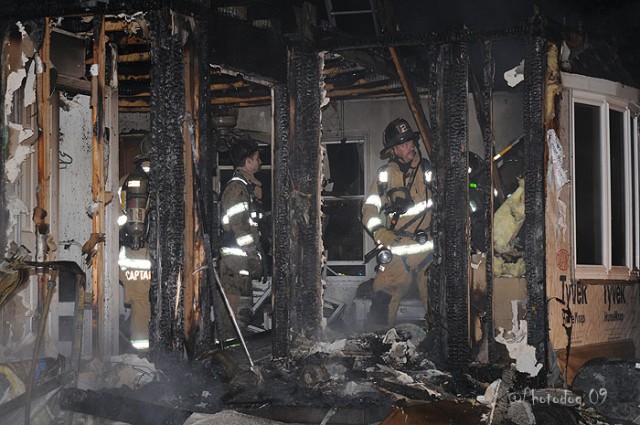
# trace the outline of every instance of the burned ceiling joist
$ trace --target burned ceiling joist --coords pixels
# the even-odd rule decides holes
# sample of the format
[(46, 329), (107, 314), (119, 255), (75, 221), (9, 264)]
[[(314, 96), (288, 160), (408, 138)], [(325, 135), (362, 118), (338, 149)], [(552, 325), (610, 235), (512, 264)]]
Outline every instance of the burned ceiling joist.
[[(211, 100), (214, 105), (241, 106), (265, 106), (270, 104), (270, 93), (263, 86), (285, 81), (287, 47), (295, 37), (286, 24), (285, 12), (291, 14), (296, 5), (287, 3), (277, 7), (260, 5), (249, 2), (227, 2), (222, 9), (217, 2), (140, 0), (130, 1), (77, 0), (69, 2), (52, 1), (17, 3), (3, 0), (4, 18), (27, 19), (62, 16), (55, 23), (63, 29), (81, 35), (91, 34), (90, 22), (80, 16), (96, 13), (105, 15), (105, 29), (109, 42), (118, 46), (118, 68), (120, 108), (122, 112), (149, 111), (149, 38), (146, 12), (163, 8), (177, 10), (209, 24), (210, 63), (241, 73), (246, 81), (230, 90), (225, 84), (226, 76), (213, 71), (211, 77)], [(423, 50), (424, 46), (464, 41), (470, 44), (491, 40), (525, 40), (531, 20), (525, 20), (515, 24), (483, 25), (481, 29), (470, 27), (451, 27), (444, 31), (441, 25), (429, 33), (429, 25), (418, 25), (414, 22), (404, 22), (401, 31), (376, 35), (370, 27), (367, 31), (350, 28), (352, 35), (323, 23), (326, 16), (321, 5), (315, 4), (316, 15), (306, 17), (314, 22), (298, 19), (297, 26), (312, 25), (307, 40), (318, 51), (330, 52), (323, 72), (328, 96), (334, 100), (401, 96), (397, 74), (387, 50), (390, 46), (402, 49), (406, 57), (407, 68), (421, 95), (427, 92), (429, 62)], [(612, 43), (589, 40), (583, 32), (583, 44), (571, 48), (571, 64), (563, 70), (601, 78), (615, 74), (615, 80), (636, 87), (639, 79), (619, 66), (612, 68), (611, 63), (622, 63), (620, 52)], [(547, 37), (560, 40), (573, 30), (553, 18), (548, 18), (542, 13), (548, 33)], [(367, 69), (370, 73), (362, 76), (366, 81), (354, 79), (347, 87), (350, 71)], [(247, 72), (259, 69), (259, 80)], [(228, 9), (244, 11), (230, 16)], [(625, 62), (630, 62), (633, 55), (624, 54)], [(379, 19), (384, 19), (381, 9)]]

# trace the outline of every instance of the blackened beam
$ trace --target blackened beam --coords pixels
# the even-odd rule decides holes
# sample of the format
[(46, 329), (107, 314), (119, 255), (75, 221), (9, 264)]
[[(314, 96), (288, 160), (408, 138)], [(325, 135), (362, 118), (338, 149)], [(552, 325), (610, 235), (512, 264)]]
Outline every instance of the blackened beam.
[(151, 134), (150, 159), (153, 166), (150, 171), (151, 233), (149, 248), (152, 262), (150, 338), (151, 353), (161, 359), (165, 355), (179, 359), (184, 349), (182, 284), (181, 277), (184, 251), (183, 238), (185, 216), (183, 191), (184, 183), (184, 161), (182, 132), (184, 111), (184, 101), (183, 54), (181, 41), (177, 35), (171, 33), (170, 15), (165, 11), (151, 13), (152, 42), (151, 97)]
[[(527, 300), (528, 343), (536, 348), (536, 359), (546, 367), (547, 316), (546, 301), (545, 237), (545, 177), (544, 172), (545, 162), (544, 157), (545, 149), (544, 118), (543, 106), (544, 102), (544, 79), (546, 48), (546, 42), (542, 34), (542, 25), (539, 21), (537, 27), (535, 22), (527, 41), (527, 55), (525, 60), (524, 116), (525, 146), (524, 150), (525, 176), (525, 258)], [(539, 384), (547, 384), (543, 379), (544, 373), (538, 374)]]
[(209, 26), (211, 30), (210, 62), (214, 64), (224, 66), (239, 72), (243, 72), (258, 75), (264, 80), (274, 83), (285, 83), (287, 75), (287, 49), (285, 40), (271, 30), (254, 27), (249, 23), (216, 15), (212, 16)]
[(451, 47), (448, 67), (445, 71), (444, 101), (445, 105), (445, 133), (444, 138), (446, 163), (445, 176), (445, 206), (444, 211), (447, 217), (445, 225), (445, 267), (448, 338), (447, 344), (448, 360), (452, 367), (467, 367), (469, 359), (469, 330), (468, 325), (469, 273), (468, 269), (469, 257), (468, 176), (468, 137), (467, 110), (468, 47), (466, 43), (454, 43)]
[(291, 314), (294, 337), (301, 335), (313, 339), (319, 337), (322, 313), (321, 251), (320, 204), (320, 111), (321, 97), (320, 90), (321, 68), (319, 54), (308, 50), (303, 46), (294, 46), (290, 58), (289, 94), (292, 103), (293, 127), (290, 139), (292, 145), (290, 153), (290, 176), (292, 183), (291, 197), (289, 201), (292, 226), (292, 255), (289, 260), (297, 267), (293, 274), (296, 278), (292, 285), (292, 309)]
[(519, 38), (525, 38), (529, 27), (528, 23), (522, 23), (507, 29), (503, 29), (487, 31), (481, 31), (468, 29), (464, 29), (457, 31), (447, 31), (438, 33), (434, 32), (428, 33), (395, 33), (392, 35), (386, 35), (374, 37), (363, 37), (342, 35), (338, 37), (333, 34), (326, 34), (318, 43), (318, 49), (322, 51), (338, 52), (357, 49), (362, 49), (385, 48), (392, 46), (417, 46), (433, 44), (444, 44), (464, 41), (468, 43), (479, 42), (483, 40), (495, 40)]
[(432, 127), (432, 135), (436, 141), (433, 151), (433, 163), (436, 177), (433, 181), (435, 188), (433, 195), (434, 199), (434, 208), (430, 228), (434, 243), (434, 260), (429, 270), (429, 284), (428, 288), (429, 298), (429, 316), (438, 326), (438, 336), (436, 350), (442, 358), (446, 358), (447, 333), (446, 328), (442, 324), (446, 323), (446, 281), (444, 273), (443, 254), (445, 244), (444, 235), (445, 214), (444, 209), (444, 191), (440, 189), (444, 180), (444, 152), (442, 140), (444, 140), (443, 130), (444, 126), (444, 78), (443, 73), (447, 46), (439, 46), (431, 45), (427, 50), (429, 62), (433, 65), (429, 68), (429, 98), (430, 106), (428, 110)]
[(289, 356), (290, 334), (290, 311), (292, 278), (290, 261), (291, 253), (292, 228), (289, 201), (291, 194), (291, 185), (289, 165), (290, 148), (289, 143), (289, 122), (290, 100), (287, 86), (278, 84), (273, 90), (274, 128), (274, 157), (275, 165), (273, 170), (274, 194), (272, 226), (273, 236), (273, 295), (274, 299), (273, 318), (272, 354), (274, 358), (284, 358)]
[(118, 394), (105, 391), (82, 390), (74, 388), (61, 390), (60, 405), (62, 409), (104, 418), (138, 425), (183, 424), (193, 412), (127, 397), (121, 394), (121, 389)]

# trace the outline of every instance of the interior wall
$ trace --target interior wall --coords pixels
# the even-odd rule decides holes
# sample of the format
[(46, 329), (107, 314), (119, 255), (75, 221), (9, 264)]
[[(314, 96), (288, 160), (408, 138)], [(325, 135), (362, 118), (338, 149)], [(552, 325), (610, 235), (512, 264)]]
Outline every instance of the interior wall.
[[(58, 260), (75, 261), (86, 272), (87, 290), (91, 291), (91, 272), (84, 262), (81, 249), (83, 243), (89, 239), (92, 231), (92, 219), (86, 212), (92, 203), (92, 131), (90, 97), (85, 95), (68, 96), (60, 95), (60, 137), (59, 148), (61, 157), (66, 158), (66, 163), (59, 165), (58, 205), (60, 210), (55, 213), (58, 217)], [(69, 355), (71, 350), (71, 341), (59, 341), (60, 330), (57, 323), (65, 323), (66, 318), (73, 316), (75, 305), (71, 302), (60, 302), (58, 296), (54, 297), (53, 306), (51, 310), (52, 336), (62, 355)], [(91, 314), (84, 314), (84, 323), (83, 353), (91, 353)]]

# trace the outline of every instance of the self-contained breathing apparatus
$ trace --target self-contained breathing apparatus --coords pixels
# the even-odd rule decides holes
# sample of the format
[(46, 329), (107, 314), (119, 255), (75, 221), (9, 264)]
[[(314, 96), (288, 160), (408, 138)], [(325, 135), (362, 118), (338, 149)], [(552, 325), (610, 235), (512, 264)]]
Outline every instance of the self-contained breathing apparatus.
[(142, 140), (140, 147), (140, 154), (135, 157), (135, 167), (124, 180), (119, 191), (120, 200), (123, 216), (119, 219), (121, 244), (126, 246), (134, 250), (138, 250), (145, 245), (148, 234), (148, 228), (149, 224), (148, 220), (149, 198), (150, 189), (149, 184), (149, 177), (148, 173), (150, 169), (148, 149), (149, 135)]
[[(423, 172), (423, 180), (425, 185), (428, 190), (432, 188), (433, 171), (428, 160), (421, 157), (419, 164), (413, 171), (406, 186), (388, 189), (387, 164), (383, 165), (378, 171), (378, 194), (382, 198), (386, 195), (388, 203), (382, 206), (381, 212), (392, 217), (389, 226), (389, 230), (393, 231), (402, 236), (410, 237), (422, 244), (426, 243), (428, 239), (428, 232), (424, 229), (420, 229), (419, 224), (413, 233), (408, 233), (404, 230), (418, 220), (423, 221), (426, 214), (432, 207), (430, 198), (427, 199), (425, 208), (418, 214), (400, 228), (396, 229), (398, 220), (402, 215), (407, 213), (416, 205), (410, 194), (410, 190), (413, 185), (420, 166), (422, 166)], [(421, 155), (419, 149), (417, 154)]]

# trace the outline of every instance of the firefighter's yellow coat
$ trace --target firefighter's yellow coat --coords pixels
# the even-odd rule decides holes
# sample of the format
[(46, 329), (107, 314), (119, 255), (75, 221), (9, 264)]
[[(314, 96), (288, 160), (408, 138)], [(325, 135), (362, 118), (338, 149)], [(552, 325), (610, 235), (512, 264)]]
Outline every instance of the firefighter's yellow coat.
[[(422, 303), (428, 313), (427, 277), (426, 272), (432, 258), (433, 246), (431, 239), (425, 244), (418, 243), (414, 236), (419, 229), (428, 232), (431, 219), (431, 204), (430, 193), (425, 178), (425, 171), (420, 156), (416, 155), (407, 171), (403, 173), (398, 163), (391, 160), (386, 167), (388, 183), (383, 194), (379, 189), (379, 175), (373, 181), (362, 209), (363, 223), (371, 230), (378, 241), (389, 247), (394, 255), (392, 261), (376, 274), (373, 286), (374, 294), (382, 292), (390, 296), (388, 307), (387, 324), (392, 325), (396, 318), (400, 302), (413, 284), (417, 285)], [(393, 215), (385, 212), (385, 207), (391, 204), (388, 194), (393, 188), (408, 187), (412, 202), (406, 213), (398, 216), (394, 231), (389, 231)], [(416, 173), (413, 182), (409, 188), (411, 173)]]
[[(252, 218), (251, 213), (255, 212), (252, 200), (252, 193), (255, 201), (260, 201), (262, 196), (261, 183), (254, 176), (243, 169), (239, 168), (224, 189), (221, 201), (221, 212), (223, 229), (225, 234), (221, 251), (221, 263), (220, 268), (221, 280), (227, 296), (241, 328), (245, 328), (251, 318), (252, 296), (252, 278), (261, 278), (262, 270), (262, 259), (259, 251), (260, 237), (256, 217)], [(228, 337), (233, 332), (230, 323), (227, 319), (227, 312), (223, 313), (223, 327)]]

